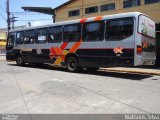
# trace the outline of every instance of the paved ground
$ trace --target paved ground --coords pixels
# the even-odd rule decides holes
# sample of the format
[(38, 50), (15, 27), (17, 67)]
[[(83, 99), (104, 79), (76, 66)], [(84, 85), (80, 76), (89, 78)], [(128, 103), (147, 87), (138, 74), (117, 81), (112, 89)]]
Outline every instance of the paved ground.
[(5, 61), (6, 60), (6, 56), (1, 54), (0, 55), (0, 61)]
[(15, 65), (15, 63), (0, 62), (0, 113), (109, 113), (160, 113), (160, 76), (156, 76), (135, 74), (120, 73), (112, 72), (100, 71), (92, 73), (87, 72), (77, 73), (70, 73), (61, 68), (55, 68), (48, 66), (39, 67), (33, 66), (19, 67)]
[(160, 76), (160, 65), (155, 65), (157, 66), (148, 66), (134, 67), (118, 67), (104, 68), (101, 69), (114, 72), (125, 72), (130, 73), (145, 74), (152, 75), (156, 75)]

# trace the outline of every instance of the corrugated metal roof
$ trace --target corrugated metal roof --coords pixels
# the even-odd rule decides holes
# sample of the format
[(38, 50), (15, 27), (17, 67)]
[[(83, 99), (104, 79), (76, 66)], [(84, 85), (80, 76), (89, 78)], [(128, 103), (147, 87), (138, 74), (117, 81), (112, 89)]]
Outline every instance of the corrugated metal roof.
[(55, 10), (60, 9), (60, 8), (65, 6), (77, 0), (70, 0), (66, 2), (55, 8), (54, 7)]

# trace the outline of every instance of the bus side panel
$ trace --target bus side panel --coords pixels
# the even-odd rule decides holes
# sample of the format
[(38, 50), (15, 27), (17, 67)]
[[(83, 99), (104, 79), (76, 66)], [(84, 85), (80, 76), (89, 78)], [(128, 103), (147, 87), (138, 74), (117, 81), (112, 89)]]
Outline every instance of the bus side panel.
[[(104, 47), (104, 42), (102, 41), (99, 41), (95, 42), (82, 42), (80, 46), (78, 47), (76, 52), (75, 53), (78, 57), (79, 64), (80, 66), (89, 67), (99, 67), (103, 66), (104, 60), (104, 51), (105, 53), (104, 49), (105, 45)], [(69, 49), (75, 44), (75, 43), (71, 44), (66, 48)]]
[(80, 66), (89, 67), (99, 67), (103, 66), (104, 56), (104, 50), (102, 49), (81, 49), (77, 50), (76, 54), (78, 55), (79, 63)]
[(134, 58), (134, 35), (132, 35), (132, 36), (123, 40), (119, 41), (106, 41), (105, 44), (106, 48), (110, 48), (108, 49), (106, 49), (105, 54), (105, 66), (133, 66)]

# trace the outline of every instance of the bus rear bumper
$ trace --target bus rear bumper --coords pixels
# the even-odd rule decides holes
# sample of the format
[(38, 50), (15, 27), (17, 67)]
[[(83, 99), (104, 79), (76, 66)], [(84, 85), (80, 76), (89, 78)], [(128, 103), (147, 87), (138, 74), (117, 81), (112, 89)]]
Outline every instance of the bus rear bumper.
[(142, 59), (142, 65), (147, 66), (151, 66), (155, 65), (156, 61), (156, 59)]

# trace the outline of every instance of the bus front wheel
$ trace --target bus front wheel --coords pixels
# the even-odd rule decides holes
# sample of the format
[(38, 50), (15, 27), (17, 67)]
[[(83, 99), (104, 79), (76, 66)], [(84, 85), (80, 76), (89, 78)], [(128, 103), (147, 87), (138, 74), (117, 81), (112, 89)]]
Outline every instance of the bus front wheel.
[(22, 56), (18, 55), (16, 58), (16, 62), (18, 66), (24, 66), (25, 65), (25, 61), (24, 63), (23, 60)]
[(78, 69), (78, 60), (74, 57), (68, 57), (66, 60), (66, 66), (68, 70), (68, 71), (72, 72), (76, 72)]

